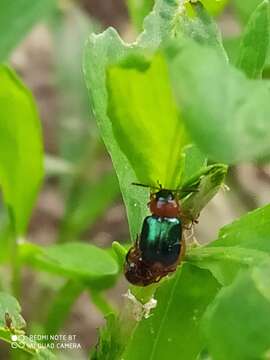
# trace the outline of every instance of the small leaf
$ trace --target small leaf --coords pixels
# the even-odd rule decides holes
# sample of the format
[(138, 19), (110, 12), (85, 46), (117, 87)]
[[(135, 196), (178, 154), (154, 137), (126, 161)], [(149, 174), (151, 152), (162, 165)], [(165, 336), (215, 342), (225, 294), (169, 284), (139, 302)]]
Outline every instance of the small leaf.
[(0, 183), (4, 196), (4, 200), (12, 214), (12, 220), (15, 222), (14, 226), (17, 234), (23, 234), (26, 229), (41, 181), (43, 177), (43, 155), (40, 123), (35, 104), (32, 95), (24, 86), (17, 77), (14, 72), (4, 66), (0, 66), (0, 171)]
[(99, 330), (99, 339), (98, 343), (95, 348), (91, 351), (90, 358), (92, 360), (119, 360), (119, 355), (122, 351), (123, 347), (122, 338), (123, 333), (119, 323), (119, 319), (114, 314), (110, 314), (105, 317), (106, 321), (106, 325)]
[(54, 245), (45, 248), (43, 248), (26, 243), (20, 244), (20, 256), (23, 262), (33, 266), (38, 269), (45, 271), (54, 273), (68, 278), (82, 281), (87, 285), (97, 288), (104, 288), (112, 286), (115, 281), (119, 271), (118, 265), (116, 261), (108, 252), (93, 245), (90, 245), (77, 242), (70, 242), (66, 244)]
[(182, 109), (186, 126), (192, 138), (198, 146), (210, 159), (227, 163), (235, 163), (243, 161), (252, 161), (259, 160), (270, 155), (270, 124), (269, 120), (270, 112), (269, 91), (267, 82), (247, 79), (242, 73), (231, 66), (211, 48), (203, 47), (187, 41), (180, 50), (177, 43), (173, 58), (172, 51), (168, 50), (168, 60), (170, 64), (170, 71), (178, 104)]
[(16, 299), (12, 296), (6, 293), (2, 292), (0, 292), (0, 328), (8, 330), (7, 329), (6, 320), (5, 320), (7, 315), (11, 320), (11, 327), (15, 330), (21, 331), (21, 330), (25, 328), (26, 324), (24, 320), (21, 315), (21, 308), (19, 304)]
[(198, 247), (190, 250), (185, 258), (186, 261), (200, 268), (209, 270), (222, 286), (230, 285), (240, 270), (246, 270), (270, 259), (269, 255), (266, 253), (258, 250), (248, 249), (236, 246), (226, 247), (217, 247), (211, 246), (212, 242), (210, 246)]
[(34, 356), (33, 358), (39, 360), (55, 360), (56, 358), (49, 350), (41, 348), (37, 343), (31, 340), (25, 334), (24, 329), (26, 325), (25, 321), (21, 315), (21, 308), (19, 304), (16, 299), (12, 296), (6, 293), (0, 292), (0, 339), (1, 339), (9, 343), (13, 344), (12, 348), (17, 348)]
[(270, 37), (270, 8), (268, 0), (264, 0), (255, 10), (252, 14), (246, 27), (241, 43), (240, 47), (240, 51), (236, 65), (240, 69), (244, 71), (248, 77), (253, 78), (257, 78), (261, 77), (263, 69), (267, 59)]
[(6, 60), (11, 51), (23, 38), (35, 23), (48, 13), (50, 9), (54, 6), (54, 0), (16, 0), (15, 2), (7, 0), (1, 0), (0, 5), (0, 61)]
[(185, 197), (181, 200), (181, 207), (185, 215), (194, 220), (198, 218), (201, 211), (206, 205), (217, 193), (223, 184), (227, 171), (227, 166), (222, 164), (217, 164), (206, 167), (183, 184), (183, 188), (192, 188), (196, 190)]
[(240, 270), (247, 269), (269, 260), (270, 252), (269, 238), (270, 226), (270, 205), (263, 207), (244, 215), (232, 223), (225, 226), (220, 230), (218, 239), (206, 246), (193, 249), (188, 253), (186, 259), (193, 264), (202, 268), (210, 270), (222, 285), (227, 285), (231, 283)]
[(175, 354), (181, 354), (181, 358), (186, 360), (195, 359), (204, 346), (200, 333), (200, 320), (206, 308), (219, 290), (220, 286), (212, 276), (210, 272), (206, 270), (201, 270), (189, 264), (184, 264), (182, 269), (179, 269), (175, 276), (162, 284), (156, 293), (157, 305), (148, 319), (143, 319), (137, 326), (132, 336), (128, 340), (127, 347), (122, 357), (129, 360), (146, 360), (150, 359), (161, 360), (166, 358), (171, 359), (175, 358)]
[(217, 360), (238, 359), (265, 359), (269, 356), (270, 342), (270, 325), (269, 321), (270, 313), (270, 296), (269, 289), (270, 267), (269, 262), (259, 267), (252, 268), (250, 271), (240, 274), (232, 285), (221, 290), (207, 312), (204, 323), (205, 331), (207, 336), (208, 348), (213, 358)]
[(121, 265), (122, 267), (125, 260), (126, 255), (128, 250), (126, 248), (116, 241), (113, 241), (112, 246), (112, 250), (113, 250), (116, 257), (117, 262), (118, 260), (119, 268)]

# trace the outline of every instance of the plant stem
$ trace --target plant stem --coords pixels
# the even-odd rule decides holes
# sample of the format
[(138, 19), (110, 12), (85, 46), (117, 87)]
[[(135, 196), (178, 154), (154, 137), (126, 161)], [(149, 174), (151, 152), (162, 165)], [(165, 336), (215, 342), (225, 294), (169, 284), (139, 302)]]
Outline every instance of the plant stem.
[(90, 289), (89, 291), (91, 299), (93, 303), (101, 313), (105, 316), (106, 316), (110, 313), (112, 313), (116, 314), (116, 310), (114, 308), (107, 300), (100, 291), (95, 291), (97, 290)]
[(12, 209), (8, 208), (9, 217), (10, 221), (10, 226), (9, 241), (11, 245), (10, 246), (10, 251), (9, 255), (11, 267), (12, 280), (11, 281), (11, 287), (13, 295), (19, 300), (20, 294), (21, 271), (20, 267), (18, 249), (18, 244), (19, 238), (17, 237), (15, 225), (15, 220), (14, 215)]
[(18, 251), (17, 240), (15, 236), (12, 240), (12, 247), (11, 258), (12, 278), (12, 285), (11, 283), (12, 288), (12, 292), (14, 296), (15, 297), (19, 300), (20, 295), (21, 279), (21, 271), (19, 262), (18, 257)]

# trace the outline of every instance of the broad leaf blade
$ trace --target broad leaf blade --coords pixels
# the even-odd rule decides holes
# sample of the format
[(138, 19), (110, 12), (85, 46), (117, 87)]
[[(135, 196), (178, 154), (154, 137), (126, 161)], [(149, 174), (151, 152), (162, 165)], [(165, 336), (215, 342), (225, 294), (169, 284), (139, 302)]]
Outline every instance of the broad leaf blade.
[(135, 174), (113, 136), (112, 125), (108, 117), (107, 112), (108, 105), (106, 83), (106, 71), (107, 67), (120, 61), (127, 51), (116, 31), (112, 29), (109, 29), (100, 35), (91, 35), (86, 46), (84, 60), (84, 67), (85, 77), (92, 103), (93, 110), (103, 139), (112, 159), (119, 181), (120, 186), (127, 209), (130, 228), (133, 239), (135, 239), (143, 217), (146, 213), (146, 209), (144, 205), (147, 202), (148, 194), (131, 185), (132, 182), (137, 180)]
[(3, 329), (7, 329), (5, 318), (8, 317), (11, 319), (11, 327), (19, 331), (20, 331), (25, 328), (26, 324), (24, 320), (21, 315), (21, 308), (19, 304), (15, 298), (8, 294), (3, 292), (0, 292), (0, 327)]
[(208, 347), (213, 358), (217, 360), (238, 359), (260, 359), (268, 357), (270, 345), (270, 325), (269, 321), (270, 313), (270, 299), (269, 286), (270, 268), (269, 264), (253, 268), (248, 272), (241, 274), (232, 285), (223, 289), (218, 295), (209, 309), (205, 321), (205, 328), (207, 337)]
[(26, 229), (41, 181), (43, 177), (43, 154), (40, 123), (33, 97), (16, 76), (14, 72), (4, 66), (0, 66), (0, 156), (0, 181), (5, 201), (12, 213), (12, 219), (15, 223), (15, 227), (17, 234), (23, 234)]
[[(178, 188), (184, 164), (182, 153), (182, 147), (186, 142), (182, 130), (182, 119), (178, 116), (171, 94), (171, 89), (166, 76), (167, 70), (161, 55), (153, 55), (165, 40), (176, 36), (177, 30), (176, 23), (180, 20), (178, 12), (178, 1), (158, 0), (152, 12), (146, 19), (144, 25), (145, 30), (134, 44), (124, 44), (115, 31), (111, 28), (99, 35), (92, 35), (87, 44), (84, 59), (84, 70), (87, 84), (90, 94), (95, 115), (104, 141), (111, 156), (116, 171), (127, 210), (131, 234), (134, 241), (140, 228), (142, 220), (147, 213), (148, 191), (131, 186), (131, 182), (150, 182), (150, 185), (156, 185), (158, 181), (164, 186), (172, 187), (175, 183)], [(157, 109), (153, 108), (153, 100), (154, 96), (151, 92), (156, 91), (160, 100), (161, 88), (157, 87), (158, 77), (160, 76), (164, 87), (163, 96), (165, 100), (163, 109), (163, 102), (159, 100), (155, 105)], [(150, 100), (150, 109), (147, 109), (146, 99)], [(170, 136), (168, 140), (163, 135), (161, 130)], [(153, 129), (153, 135), (148, 133)], [(157, 127), (162, 123), (161, 129)], [(130, 130), (126, 129), (129, 124)]]
[[(110, 28), (100, 35), (91, 35), (86, 46), (84, 60), (84, 70), (86, 82), (91, 98), (93, 110), (103, 139), (112, 159), (118, 178), (124, 201), (126, 206), (132, 240), (135, 240), (143, 218), (147, 213), (147, 203), (149, 196), (147, 191), (131, 185), (132, 182), (137, 181), (135, 173), (127, 159), (119, 147), (113, 135), (112, 125), (107, 113), (108, 107), (108, 99), (106, 85), (106, 74), (108, 67), (120, 63), (130, 52), (134, 52), (131, 46), (124, 44), (115, 30)], [(171, 31), (171, 24), (167, 22), (168, 16), (172, 18), (177, 8), (177, 1), (158, 0), (153, 11), (146, 20), (145, 25), (145, 30), (138, 41), (140, 48), (148, 47), (155, 51), (163, 40)], [(165, 12), (168, 15), (164, 17)]]
[(236, 246), (238, 247), (263, 251), (269, 254), (270, 252), (270, 244), (269, 240), (270, 226), (270, 205), (266, 205), (265, 207), (259, 208), (251, 212), (246, 214), (233, 222), (225, 226), (220, 230), (218, 240), (212, 243), (211, 242), (211, 246), (226, 247)]
[(60, 275), (70, 279), (79, 280), (95, 288), (104, 288), (111, 287), (114, 283), (117, 277), (119, 270), (118, 262), (110, 255), (108, 251), (99, 248), (93, 245), (90, 245), (77, 242), (69, 242), (69, 243), (58, 245), (54, 245), (44, 248), (39, 247), (28, 243), (24, 243), (20, 244), (20, 255), (22, 262), (26, 263), (38, 269)]
[[(181, 353), (186, 360), (195, 359), (203, 347), (203, 341), (200, 332), (200, 324), (201, 318), (206, 308), (219, 290), (220, 286), (209, 271), (199, 269), (189, 264), (184, 264), (182, 269), (180, 267), (174, 277), (162, 283), (156, 293), (157, 307), (151, 312), (151, 316), (136, 323), (134, 316), (134, 312), (136, 312), (136, 305), (131, 302), (124, 310), (118, 319), (110, 315), (107, 319), (107, 324), (100, 333), (99, 341), (97, 346), (91, 357), (92, 360), (117, 360), (121, 358), (129, 360), (147, 360), (151, 359), (160, 360), (166, 358), (174, 358), (176, 353)], [(203, 282), (204, 287), (200, 286)]]
[(201, 270), (186, 263), (177, 273), (173, 278), (163, 284), (156, 292), (157, 307), (149, 318), (141, 321), (136, 328), (134, 333), (128, 342), (126, 351), (124, 353), (123, 358), (130, 360), (146, 360), (150, 359), (161, 360), (165, 358), (174, 358), (175, 354), (179, 354), (186, 360), (195, 359), (203, 348), (203, 342), (200, 333), (200, 320), (206, 308), (221, 287), (207, 270)]
[(236, 63), (237, 67), (245, 72), (248, 77), (253, 78), (257, 78), (261, 77), (263, 69), (267, 59), (270, 37), (270, 5), (268, 0), (266, 0), (259, 5), (251, 16), (244, 33), (241, 43), (239, 56)]
[(134, 57), (128, 60), (133, 64), (126, 66), (109, 68), (107, 79), (108, 98), (108, 115), (111, 121), (114, 135), (122, 151), (127, 157), (133, 168), (140, 183), (156, 186), (160, 183), (164, 188), (178, 188), (181, 180), (181, 171), (179, 167), (181, 164), (183, 147), (187, 141), (182, 121), (178, 112), (172, 95), (166, 63), (161, 55), (155, 55), (149, 64), (140, 62)]
[(231, 283), (239, 271), (250, 268), (269, 260), (270, 250), (269, 242), (270, 222), (270, 206), (268, 205), (246, 214), (232, 223), (225, 226), (221, 229), (217, 240), (202, 248), (191, 249), (187, 256), (187, 260), (193, 264), (200, 267), (211, 271), (221, 284), (226, 285)]
[(268, 254), (262, 251), (234, 246), (223, 247), (205, 246), (191, 249), (186, 256), (186, 261), (200, 268), (209, 270), (222, 286), (230, 285), (240, 270), (246, 270), (259, 264), (270, 260), (270, 258)]
[(201, 150), (213, 160), (228, 163), (236, 163), (242, 161), (253, 161), (262, 159), (270, 155), (270, 124), (268, 120), (270, 115), (269, 91), (267, 82), (248, 80), (242, 73), (226, 63), (213, 49), (200, 46), (189, 42), (182, 45), (182, 50), (168, 51), (168, 59), (170, 63), (171, 77), (174, 84), (177, 101), (179, 105), (183, 110), (183, 115), (188, 131)]

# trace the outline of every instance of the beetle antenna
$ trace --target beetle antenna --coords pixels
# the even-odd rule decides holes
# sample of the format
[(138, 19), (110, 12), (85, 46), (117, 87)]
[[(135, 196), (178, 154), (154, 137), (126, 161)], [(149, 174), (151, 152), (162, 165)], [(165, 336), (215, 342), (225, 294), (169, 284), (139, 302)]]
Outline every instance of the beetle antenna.
[(150, 186), (146, 184), (136, 183), (137, 182), (132, 182), (131, 185), (140, 186), (141, 187), (150, 188)]
[(160, 187), (152, 186), (145, 184), (138, 183), (134, 182), (132, 182), (131, 185), (133, 185), (143, 187), (152, 189), (156, 189), (160, 190)]
[[(157, 183), (160, 190), (162, 190), (162, 186), (160, 182), (159, 181), (158, 179)], [(156, 186), (155, 188), (157, 188)]]

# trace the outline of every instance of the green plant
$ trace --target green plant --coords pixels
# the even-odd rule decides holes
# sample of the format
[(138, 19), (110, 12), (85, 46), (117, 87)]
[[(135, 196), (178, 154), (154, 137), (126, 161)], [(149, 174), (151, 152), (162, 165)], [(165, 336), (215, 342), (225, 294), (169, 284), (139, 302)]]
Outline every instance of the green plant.
[[(269, 41), (269, 1), (263, 1), (252, 14), (243, 34), (235, 65), (229, 62), (218, 28), (199, 2), (187, 5), (191, 13), (185, 11), (177, 1), (160, 0), (156, 2), (153, 10), (144, 22), (144, 30), (134, 44), (124, 44), (114, 29), (109, 29), (99, 35), (91, 35), (86, 46), (84, 61), (84, 71), (92, 103), (100, 130), (115, 167), (128, 214), (131, 236), (134, 241), (147, 210), (147, 191), (129, 185), (134, 181), (155, 186), (158, 181), (166, 188), (176, 188), (187, 185), (197, 187), (198, 191), (183, 198), (181, 202), (184, 210), (191, 218), (195, 218), (223, 184), (227, 166), (215, 163), (233, 164), (243, 161), (261, 161), (269, 156), (269, 99), (268, 82), (262, 79), (262, 72), (266, 65)], [(208, 357), (215, 359), (230, 359), (267, 358), (270, 340), (268, 325), (270, 306), (268, 292), (269, 251), (268, 205), (248, 214), (222, 229), (218, 239), (206, 246), (190, 247), (184, 262), (175, 275), (157, 285), (144, 289), (131, 288), (135, 302), (123, 309), (119, 316), (108, 315), (106, 327), (101, 330), (99, 343), (92, 353), (92, 359), (172, 359), (178, 356), (184, 360)], [(143, 316), (147, 302), (153, 294), (158, 302), (149, 319)], [(136, 298), (141, 304), (141, 316), (136, 320), (133, 313), (137, 305)], [(124, 263), (124, 258), (117, 245), (116, 251)], [(207, 166), (207, 157), (213, 162)]]
[[(197, 190), (180, 198), (183, 212), (192, 219), (196, 219), (207, 204), (223, 186), (228, 167), (243, 162), (266, 163), (270, 156), (269, 133), (269, 87), (267, 76), (269, 65), (269, 1), (231, 1), (231, 7), (239, 18), (243, 28), (240, 36), (223, 40), (215, 22), (210, 15), (218, 14), (226, 7), (227, 1), (180, 2), (176, 0), (127, 1), (131, 18), (138, 31), (143, 30), (134, 43), (125, 44), (115, 29), (110, 28), (98, 35), (91, 34), (85, 47), (83, 69), (91, 101), (91, 112), (89, 117), (87, 95), (81, 70), (82, 47), (87, 34), (101, 27), (75, 7), (59, 10), (54, 0), (38, 1), (20, 0), (16, 2), (4, 1), (0, 3), (0, 60), (7, 61), (12, 50), (40, 18), (46, 16), (54, 42), (55, 73), (58, 80), (58, 89), (62, 96), (58, 117), (60, 125), (59, 157), (44, 154), (39, 117), (33, 95), (8, 65), (0, 64), (0, 183), (2, 194), (0, 213), (0, 339), (20, 349), (10, 351), (13, 359), (55, 359), (64, 356), (61, 351), (53, 351), (39, 341), (33, 341), (30, 335), (37, 329), (40, 334), (58, 334), (77, 299), (86, 290), (90, 300), (106, 319), (106, 325), (100, 329), (99, 342), (90, 355), (92, 359), (112, 360), (127, 359), (188, 359), (240, 360), (269, 358), (270, 341), (269, 335), (270, 298), (269, 293), (270, 209), (269, 204), (248, 213), (220, 230), (217, 240), (203, 246), (189, 244), (187, 254), (175, 273), (159, 283), (143, 288), (130, 286), (125, 305), (119, 310), (108, 302), (105, 290), (114, 287), (121, 273), (127, 250), (140, 231), (142, 220), (148, 213), (147, 204), (149, 197), (147, 189), (131, 186), (132, 181), (155, 185), (159, 182), (166, 188), (191, 187)], [(63, 198), (63, 210), (55, 244), (44, 246), (30, 241), (28, 226), (43, 179), (57, 179)], [(84, 231), (90, 228), (121, 193), (126, 207), (130, 231), (130, 241), (123, 246), (116, 242), (106, 249), (82, 242)], [(38, 315), (25, 323), (19, 303), (24, 303), (22, 273), (25, 268), (32, 270), (45, 294), (39, 294)], [(97, 169), (105, 157), (104, 149), (97, 132), (94, 117), (117, 174), (111, 169), (101, 173)]]

